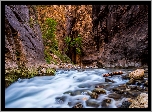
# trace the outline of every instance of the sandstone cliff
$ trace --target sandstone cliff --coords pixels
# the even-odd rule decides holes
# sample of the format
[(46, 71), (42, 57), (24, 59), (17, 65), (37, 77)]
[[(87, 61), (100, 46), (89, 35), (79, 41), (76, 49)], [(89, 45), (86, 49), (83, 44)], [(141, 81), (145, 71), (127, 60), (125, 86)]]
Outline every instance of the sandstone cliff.
[(75, 63), (80, 64), (84, 66), (89, 65), (96, 65), (99, 67), (119, 67), (138, 66), (147, 65), (148, 61), (148, 6), (144, 5), (55, 5), (39, 6), (11, 5), (7, 6), (6, 4), (5, 9), (5, 68), (13, 67), (17, 67), (19, 65), (28, 65), (36, 63), (45, 63), (44, 56), (44, 49), (41, 31), (38, 23), (43, 24), (46, 18), (52, 18), (57, 21), (56, 38), (59, 43), (59, 50), (64, 53), (65, 44), (64, 40), (66, 36), (73, 38), (78, 37), (76, 36), (81, 35), (82, 39), (81, 55), (77, 54), (75, 48), (71, 48), (67, 54), (71, 59)]

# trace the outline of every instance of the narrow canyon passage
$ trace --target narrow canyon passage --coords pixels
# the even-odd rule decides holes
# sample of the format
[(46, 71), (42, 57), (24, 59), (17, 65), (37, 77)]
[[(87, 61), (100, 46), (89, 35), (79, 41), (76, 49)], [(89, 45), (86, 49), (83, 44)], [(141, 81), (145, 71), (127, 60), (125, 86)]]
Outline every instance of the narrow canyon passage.
[(136, 2), (138, 4), (130, 5), (123, 4), (121, 5), (103, 4), (102, 2), (98, 4), (86, 3), (89, 5), (70, 5), (68, 2), (67, 5), (55, 5), (51, 4), (45, 5), (10, 5), (4, 2), (4, 22), (5, 34), (1, 37), (5, 37), (5, 49), (5, 75), (2, 75), (5, 86), (5, 108), (148, 108), (148, 99), (149, 85), (148, 77), (151, 77), (148, 71), (150, 56), (148, 44), (150, 44), (149, 40), (150, 36), (149, 28), (150, 16), (149, 9), (151, 9), (151, 2), (143, 2), (143, 4)]

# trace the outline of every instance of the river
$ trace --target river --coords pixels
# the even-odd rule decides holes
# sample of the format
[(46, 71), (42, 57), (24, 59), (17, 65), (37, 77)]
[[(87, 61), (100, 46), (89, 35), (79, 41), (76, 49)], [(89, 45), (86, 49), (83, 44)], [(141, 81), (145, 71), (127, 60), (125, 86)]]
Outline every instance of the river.
[[(5, 90), (5, 108), (71, 108), (77, 103), (81, 103), (83, 106), (83, 108), (102, 108), (101, 102), (106, 98), (108, 98), (108, 95), (112, 93), (112, 88), (122, 84), (124, 84), (129, 80), (125, 79), (127, 80), (122, 79), (122, 76), (127, 74), (132, 71), (132, 69), (86, 69), (84, 70), (81, 69), (77, 70), (57, 70), (55, 74), (55, 76), (40, 76), (29, 79), (18, 79), (18, 81), (14, 83), (7, 88)], [(92, 91), (95, 87), (95, 85), (99, 85), (97, 84), (104, 85), (106, 93), (107, 94), (100, 94), (98, 98), (96, 99), (92, 99), (88, 93)], [(109, 79), (114, 81), (114, 83), (109, 82), (105, 82), (105, 77), (102, 76), (102, 74), (115, 71), (120, 71), (120, 70), (124, 73), (123, 74), (110, 77), (109, 78)], [(108, 108), (117, 108), (117, 105), (121, 105), (121, 104), (124, 99), (125, 98), (121, 98), (117, 100), (110, 98), (111, 99), (111, 103), (109, 104)], [(94, 102), (96, 105), (88, 103), (87, 99), (91, 102)]]

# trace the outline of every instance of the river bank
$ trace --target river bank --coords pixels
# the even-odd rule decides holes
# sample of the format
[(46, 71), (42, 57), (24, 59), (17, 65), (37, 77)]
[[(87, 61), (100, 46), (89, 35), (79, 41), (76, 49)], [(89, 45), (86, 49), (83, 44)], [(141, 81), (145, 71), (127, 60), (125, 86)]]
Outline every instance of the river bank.
[[(5, 69), (5, 88), (7, 87), (14, 82), (18, 80), (16, 79), (23, 78), (31, 78), (35, 76), (52, 75), (54, 75), (55, 71), (58, 70), (62, 69), (66, 70), (75, 69), (83, 69), (81, 70), (85, 69), (98, 68), (95, 64), (95, 66), (81, 66), (68, 63), (61, 63), (56, 65), (52, 64), (40, 63), (42, 64), (36, 64), (20, 67), (8, 68), (10, 69)], [(108, 68), (116, 68), (118, 69), (123, 68), (128, 69), (133, 68), (135, 67), (102, 67), (103, 69)], [(144, 67), (139, 67), (137, 68), (142, 68), (146, 70), (147, 73), (148, 71), (148, 67), (146, 66), (142, 66)]]

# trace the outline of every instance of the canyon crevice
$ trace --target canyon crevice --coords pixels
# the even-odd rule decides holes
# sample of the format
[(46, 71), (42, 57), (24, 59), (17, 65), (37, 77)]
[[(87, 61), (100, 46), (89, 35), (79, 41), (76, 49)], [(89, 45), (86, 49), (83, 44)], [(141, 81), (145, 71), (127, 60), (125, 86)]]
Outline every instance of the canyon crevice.
[(85, 66), (111, 67), (126, 67), (133, 66), (137, 67), (139, 66), (148, 65), (148, 5), (52, 5), (42, 6), (10, 5), (6, 5), (5, 8), (5, 68), (16, 67), (21, 65), (26, 66), (36, 63), (45, 63), (44, 54), (44, 48), (41, 30), (39, 24), (41, 21), (42, 25), (46, 18), (52, 18), (56, 20), (58, 24), (57, 23), (56, 38), (59, 43), (59, 50), (64, 52), (65, 45), (64, 38), (67, 36), (74, 38), (81, 34), (82, 40), (82, 45), (81, 49), (82, 53), (81, 55), (77, 54), (76, 53), (75, 49), (71, 49), (67, 54), (71, 59), (74, 63)]

